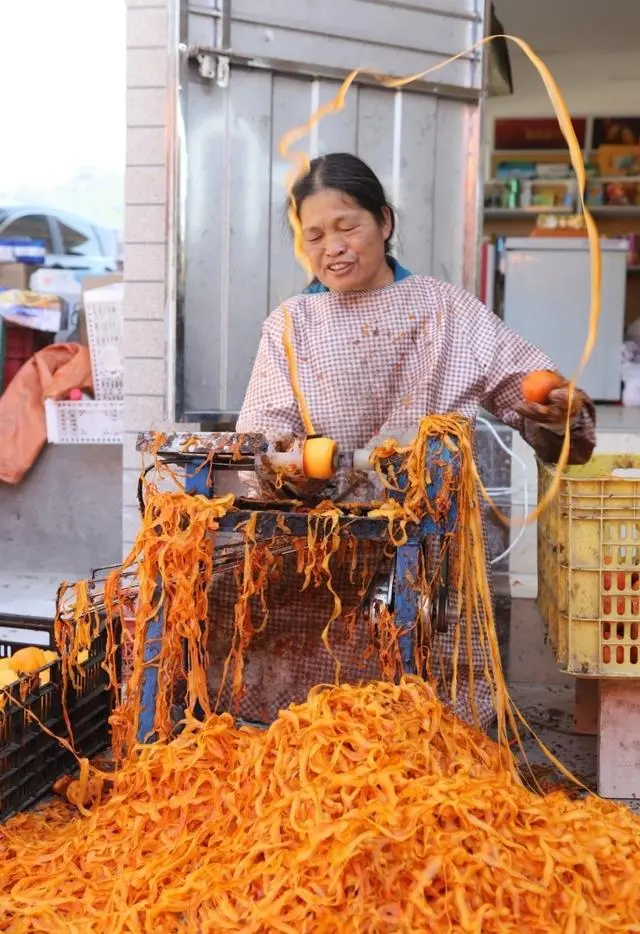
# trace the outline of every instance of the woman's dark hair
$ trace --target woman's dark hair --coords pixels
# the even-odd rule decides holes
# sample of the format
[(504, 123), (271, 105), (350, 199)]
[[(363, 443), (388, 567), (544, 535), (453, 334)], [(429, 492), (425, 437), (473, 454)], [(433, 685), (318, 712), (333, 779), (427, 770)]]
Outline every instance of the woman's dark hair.
[(352, 198), (359, 206), (370, 213), (380, 225), (385, 221), (385, 208), (389, 212), (391, 220), (391, 231), (385, 242), (385, 250), (388, 254), (395, 227), (395, 212), (388, 200), (381, 182), (371, 168), (357, 156), (347, 153), (332, 153), (312, 159), (308, 171), (297, 180), (292, 188), (291, 195), (298, 218), (304, 200), (312, 194), (327, 188), (337, 190)]

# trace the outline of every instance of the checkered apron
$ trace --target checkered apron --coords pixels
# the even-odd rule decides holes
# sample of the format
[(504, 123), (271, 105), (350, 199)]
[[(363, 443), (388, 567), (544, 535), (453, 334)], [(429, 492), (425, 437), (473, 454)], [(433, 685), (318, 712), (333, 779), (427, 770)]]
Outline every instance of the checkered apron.
[[(547, 357), (510, 330), (478, 300), (461, 289), (429, 277), (414, 276), (373, 291), (301, 294), (288, 301), (300, 382), (316, 432), (335, 439), (343, 452), (368, 447), (376, 436), (390, 437), (415, 428), (426, 414), (458, 413), (473, 420), (480, 406), (527, 437), (529, 426), (516, 412), (523, 373), (554, 367)], [(334, 602), (326, 587), (301, 589), (302, 580), (296, 571), (295, 555), (283, 555), (279, 572), (267, 588), (268, 621), (246, 651), (245, 689), (238, 713), (249, 720), (270, 721), (281, 707), (303, 699), (314, 684), (335, 681), (337, 658), (340, 662), (340, 680), (355, 681), (381, 677), (376, 652), (372, 650), (368, 629), (359, 616), (363, 593), (376, 570), (385, 569), (381, 546), (360, 548), (355, 573), (346, 546), (334, 561), (333, 586), (342, 598), (343, 614), (329, 629), (332, 658), (320, 640)], [(267, 318), (237, 431), (263, 433), (272, 441), (293, 434), (305, 434), (291, 386), (282, 341), (284, 320), (281, 308)], [(216, 574), (210, 598), (210, 690), (224, 709), (230, 705), (229, 683), (221, 685), (222, 668), (232, 639), (234, 607), (238, 590), (233, 571)], [(493, 720), (491, 693), (483, 674), (483, 658), (477, 637), (473, 643), (473, 659), (467, 659), (466, 646), (460, 653), (456, 713), (468, 722), (473, 718), (469, 692), (469, 666), (473, 667), (475, 706), (484, 728)], [(363, 474), (356, 488), (345, 471), (326, 492), (334, 499), (372, 501), (381, 493)], [(443, 684), (450, 679), (453, 650), (453, 627), (438, 636), (432, 657), (440, 660), (436, 675)], [(253, 627), (260, 627), (262, 611), (255, 600), (252, 605)], [(255, 473), (247, 481), (260, 486)]]

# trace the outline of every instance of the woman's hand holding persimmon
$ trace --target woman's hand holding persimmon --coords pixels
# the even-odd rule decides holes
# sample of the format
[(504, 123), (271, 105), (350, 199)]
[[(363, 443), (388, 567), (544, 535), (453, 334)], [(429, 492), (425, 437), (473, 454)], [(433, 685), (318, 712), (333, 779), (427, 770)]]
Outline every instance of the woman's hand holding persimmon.
[(582, 391), (576, 388), (570, 400), (569, 381), (558, 374), (543, 371), (527, 374), (522, 381), (522, 401), (517, 407), (518, 413), (527, 419), (557, 433), (564, 433), (569, 415), (571, 425), (578, 419), (584, 407), (586, 397)]

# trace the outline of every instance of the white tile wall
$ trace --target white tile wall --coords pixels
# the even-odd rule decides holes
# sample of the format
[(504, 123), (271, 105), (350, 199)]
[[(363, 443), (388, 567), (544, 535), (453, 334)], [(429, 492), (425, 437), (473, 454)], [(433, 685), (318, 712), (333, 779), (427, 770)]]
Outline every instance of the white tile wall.
[(146, 244), (165, 244), (165, 226), (166, 222), (164, 205), (130, 205), (127, 217), (127, 228), (126, 233), (127, 245)]
[(128, 505), (126, 503), (123, 507), (123, 558), (129, 554), (134, 543), (140, 527), (140, 513), (137, 505), (132, 504)]
[(136, 357), (131, 357), (132, 365), (128, 366), (124, 376), (124, 393), (129, 396), (138, 396), (153, 395), (157, 390), (158, 385), (163, 385), (165, 376), (165, 358), (140, 359), (136, 361)]
[(144, 166), (154, 165), (161, 166), (165, 165), (165, 130), (163, 126), (156, 127), (140, 126), (134, 127), (130, 126), (127, 134), (126, 163), (128, 167), (137, 165)]
[[(167, 185), (166, 172), (163, 166), (132, 166), (126, 168), (125, 181), (125, 212), (133, 205), (166, 205), (166, 189)], [(125, 214), (125, 237), (127, 226), (127, 212)]]
[(127, 57), (127, 87), (130, 89), (155, 88), (164, 86), (167, 64), (167, 57), (166, 48), (133, 48), (129, 47)]
[[(146, 319), (164, 320), (165, 312), (165, 291), (164, 282), (133, 282), (127, 281), (126, 290), (126, 296), (127, 316), (137, 320)], [(133, 212), (129, 206), (127, 210), (127, 224), (129, 221), (129, 217)]]
[(164, 393), (156, 386), (156, 392), (143, 395), (129, 395), (125, 398), (124, 415), (124, 427), (126, 432), (137, 432), (148, 429), (161, 430), (165, 421), (165, 404)]
[(130, 243), (129, 238), (129, 212), (136, 218), (138, 206), (134, 205), (132, 211), (128, 212), (125, 218), (126, 229), (125, 234), (125, 262), (127, 270), (127, 281), (136, 282), (155, 282), (163, 280), (165, 273), (165, 243)]
[(167, 421), (165, 406), (165, 314), (167, 178), (166, 169), (166, 119), (168, 59), (167, 0), (127, 0), (127, 133), (125, 203), (124, 399), (125, 403), (125, 435), (123, 447), (123, 552), (128, 553), (137, 533), (140, 522), (137, 501), (137, 484), (142, 459), (135, 449), (137, 432), (150, 429), (167, 430), (174, 426)]
[(137, 321), (133, 313), (128, 318), (123, 341), (125, 358), (135, 360), (148, 358), (163, 359), (165, 350), (165, 326), (163, 320), (147, 320)]
[(137, 127), (164, 127), (165, 121), (165, 106), (166, 98), (164, 82), (156, 88), (137, 88), (128, 88), (126, 101), (128, 126)]
[(134, 470), (139, 474), (142, 463), (142, 458), (140, 453), (135, 450), (137, 432), (133, 431), (131, 432), (125, 432), (125, 441), (123, 449), (123, 468), (126, 470)]
[(145, 7), (129, 6), (127, 17), (127, 43), (128, 49), (140, 49), (144, 50), (157, 49), (165, 51), (167, 46), (167, 6), (165, 0), (157, 0), (153, 3), (149, 1)]
[(137, 502), (137, 490), (140, 470), (136, 469), (134, 470), (125, 470), (123, 478), (123, 501), (129, 506), (135, 505)]

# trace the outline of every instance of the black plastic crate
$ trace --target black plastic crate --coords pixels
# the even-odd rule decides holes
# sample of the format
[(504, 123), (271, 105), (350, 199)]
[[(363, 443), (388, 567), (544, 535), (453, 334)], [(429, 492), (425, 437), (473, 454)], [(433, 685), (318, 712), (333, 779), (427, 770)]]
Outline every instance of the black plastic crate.
[(0, 658), (8, 656), (22, 647), (34, 645), (45, 650), (54, 649), (53, 623), (50, 619), (38, 618), (30, 618), (26, 620), (21, 616), (2, 614), (0, 618)]
[[(9, 694), (0, 713), (0, 821), (29, 807), (49, 792), (53, 783), (62, 775), (76, 770), (77, 762), (73, 755), (58, 742), (42, 730), (39, 724), (28, 715), (23, 708), (28, 710), (55, 735), (70, 740), (62, 712), (61, 662), (53, 662), (49, 665), (50, 681), (41, 686), (39, 674), (25, 677), (9, 688)], [(108, 676), (101, 666), (105, 658), (107, 639), (104, 630), (96, 638), (90, 649), (88, 658), (82, 667), (82, 675), (79, 687), (68, 686), (67, 705), (77, 754), (84, 757), (93, 756), (109, 745), (108, 717), (111, 711), (112, 696), (108, 688)], [(0, 657), (6, 657), (25, 645), (36, 645), (44, 649), (51, 648), (53, 640), (53, 623), (45, 621), (10, 620), (3, 616), (0, 625), (5, 631), (0, 633)], [(8, 636), (5, 626), (19, 631)]]

